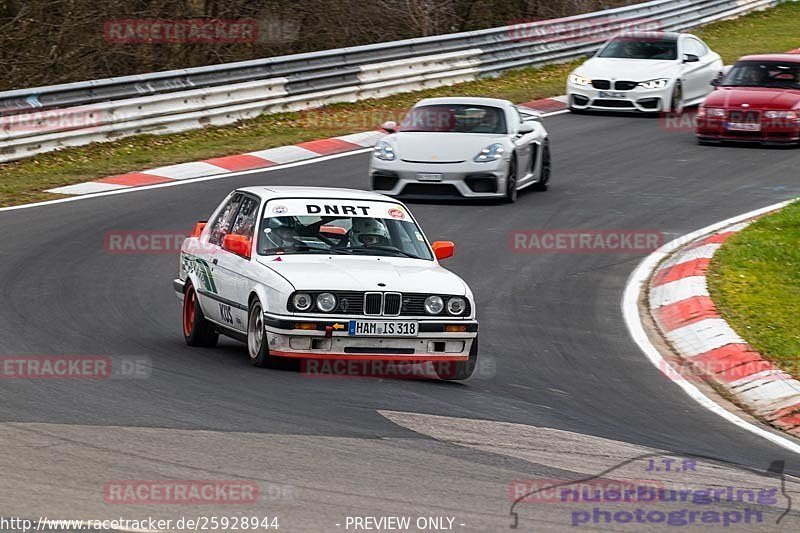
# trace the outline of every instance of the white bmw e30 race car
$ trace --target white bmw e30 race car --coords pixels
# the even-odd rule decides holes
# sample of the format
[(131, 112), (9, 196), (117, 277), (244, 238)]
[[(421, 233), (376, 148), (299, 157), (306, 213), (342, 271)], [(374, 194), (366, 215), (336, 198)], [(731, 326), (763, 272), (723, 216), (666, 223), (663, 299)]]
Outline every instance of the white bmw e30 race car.
[(478, 338), (474, 298), (467, 284), (458, 276), (440, 266), (439, 261), (453, 255), (453, 242), (429, 242), (406, 205), (380, 194), (347, 189), (261, 186), (236, 189), (220, 204), (207, 222), (199, 222), (181, 249), (179, 278), (172, 283), (183, 304), (183, 332), (187, 345), (213, 347), (221, 334), (246, 342), (251, 360), (256, 366), (269, 366), (282, 358), (309, 359), (352, 359), (418, 363), (430, 361), (440, 379), (467, 379), (477, 364)]

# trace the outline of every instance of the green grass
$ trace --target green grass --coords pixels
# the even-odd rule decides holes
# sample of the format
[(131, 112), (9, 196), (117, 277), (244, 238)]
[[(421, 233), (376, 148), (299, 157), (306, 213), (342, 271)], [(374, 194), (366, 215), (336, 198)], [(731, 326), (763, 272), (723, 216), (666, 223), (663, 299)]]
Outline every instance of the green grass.
[[(299, 113), (263, 116), (224, 127), (212, 127), (176, 134), (159, 136), (149, 135), (131, 137), (108, 143), (98, 143), (35, 156), (24, 160), (0, 165), (0, 206), (14, 205), (62, 196), (45, 193), (46, 189), (159, 166), (240, 153), (373, 129), (382, 117), (391, 118), (409, 107), (422, 97), (458, 94), (470, 96), (490, 96), (508, 99), (518, 103), (563, 93), (567, 74), (578, 62), (535, 69), (527, 69), (510, 72), (499, 77), (361, 102), (331, 105), (324, 109), (324, 124), (310, 123), (307, 114)], [(747, 53), (787, 50), (800, 47), (800, 4), (789, 3), (761, 13), (751, 14), (733, 21), (716, 23), (695, 32), (702, 37), (729, 62)]]
[(721, 55), (726, 64), (733, 64), (741, 55), (761, 53), (778, 53), (800, 48), (800, 33), (798, 29), (800, 22), (800, 2), (789, 2), (768, 10), (753, 13), (737, 19), (715, 23), (692, 32), (707, 42), (715, 51)]
[(708, 277), (710, 292), (721, 314), (739, 334), (758, 351), (796, 376), (800, 376), (798, 361), (800, 357), (800, 202), (795, 202), (779, 212), (762, 218), (728, 240), (713, 257)]

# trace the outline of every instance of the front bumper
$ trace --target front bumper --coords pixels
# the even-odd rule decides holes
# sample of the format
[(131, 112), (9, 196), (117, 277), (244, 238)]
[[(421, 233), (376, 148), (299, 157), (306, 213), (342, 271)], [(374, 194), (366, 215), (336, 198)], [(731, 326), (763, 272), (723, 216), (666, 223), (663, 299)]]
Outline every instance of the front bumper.
[[(265, 314), (265, 328), (271, 356), (307, 359), (343, 359), (415, 362), (436, 361), (466, 361), (478, 332), (478, 321), (468, 319), (452, 320), (409, 319), (405, 317), (396, 321), (414, 320), (418, 322), (419, 330), (416, 337), (387, 337), (351, 336), (348, 331), (348, 322), (356, 317), (342, 317), (338, 320), (323, 320)], [(446, 331), (447, 327), (460, 327), (465, 331)], [(313, 323), (315, 329), (302, 329), (298, 326), (310, 327)], [(373, 317), (358, 317), (360, 321)], [(386, 316), (375, 320), (389, 320)]]
[[(372, 189), (382, 194), (410, 199), (434, 200), (444, 198), (495, 198), (504, 196), (509, 160), (505, 158), (494, 162), (480, 163), (469, 161), (454, 163), (424, 163), (404, 161), (400, 159), (393, 161), (384, 161), (373, 158), (370, 168), (370, 179)], [(437, 174), (441, 177), (433, 181), (420, 179), (419, 174)]]
[[(672, 93), (672, 87), (668, 86), (662, 89), (645, 89), (638, 86), (631, 90), (624, 91), (614, 90), (601, 90), (590, 87), (578, 86), (567, 82), (567, 94), (571, 108), (582, 110), (595, 110), (621, 112), (639, 112), (650, 113), (663, 111), (668, 108)], [(604, 93), (622, 93), (623, 97), (614, 96), (608, 98)]]
[(698, 117), (696, 135), (699, 140), (709, 142), (752, 142), (764, 144), (792, 144), (800, 141), (800, 121), (783, 121), (779, 122), (762, 119), (760, 131), (733, 131), (727, 128), (727, 119), (722, 117)]

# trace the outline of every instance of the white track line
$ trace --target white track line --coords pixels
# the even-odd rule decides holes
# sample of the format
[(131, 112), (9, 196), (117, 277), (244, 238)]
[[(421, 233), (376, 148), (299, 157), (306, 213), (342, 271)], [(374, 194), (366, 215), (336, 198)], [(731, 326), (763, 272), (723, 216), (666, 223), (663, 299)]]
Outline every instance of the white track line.
[(639, 302), (642, 289), (660, 262), (686, 243), (724, 228), (729, 225), (782, 208), (794, 200), (790, 200), (775, 204), (731, 218), (701, 229), (669, 242), (645, 258), (633, 272), (627, 282), (621, 304), (624, 320), (632, 338), (653, 364), (687, 394), (702, 406), (737, 426), (797, 454), (800, 454), (800, 446), (797, 442), (749, 422), (728, 411), (713, 401), (677, 372), (664, 359), (657, 348), (650, 341), (643, 325), (639, 310)]
[(258, 173), (276, 171), (339, 158), (372, 151), (372, 147), (343, 153), (321, 156), (310, 159), (279, 165), (255, 169), (180, 180), (145, 186), (133, 187), (91, 194), (20, 205), (0, 208), (0, 212), (66, 203), (102, 197), (177, 186), (205, 181), (221, 179)]

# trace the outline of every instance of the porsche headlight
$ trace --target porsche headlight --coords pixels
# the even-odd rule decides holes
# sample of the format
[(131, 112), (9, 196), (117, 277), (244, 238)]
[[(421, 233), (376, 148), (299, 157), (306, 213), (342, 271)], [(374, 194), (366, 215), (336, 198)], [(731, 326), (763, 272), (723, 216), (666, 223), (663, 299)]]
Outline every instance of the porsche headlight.
[(310, 309), (313, 303), (312, 298), (310, 294), (301, 292), (294, 295), (292, 299), (292, 303), (295, 309), (299, 311), (306, 311)]
[(591, 86), (592, 80), (579, 75), (574, 73), (571, 73), (568, 78), (570, 84), (575, 85), (581, 87), (587, 87)]
[(393, 147), (386, 141), (381, 141), (373, 148), (373, 154), (376, 158), (387, 161), (394, 161), (396, 158), (396, 154)]
[(463, 314), (466, 308), (466, 302), (463, 298), (459, 297), (453, 297), (448, 300), (447, 305), (447, 310), (449, 314), (454, 315), (459, 315)]
[(494, 143), (482, 149), (474, 158), (474, 162), (489, 162), (498, 160), (502, 158), (505, 151), (502, 145), (498, 143)]
[(444, 308), (444, 303), (443, 299), (439, 296), (430, 296), (425, 300), (424, 305), (425, 310), (428, 314), (435, 315), (441, 313)]
[(332, 311), (336, 308), (337, 300), (334, 294), (327, 293), (322, 293), (317, 296), (316, 301), (317, 308), (322, 311), (327, 313)]
[(641, 87), (645, 89), (663, 89), (668, 85), (670, 80), (666, 78), (657, 79), (645, 81), (638, 84)]

